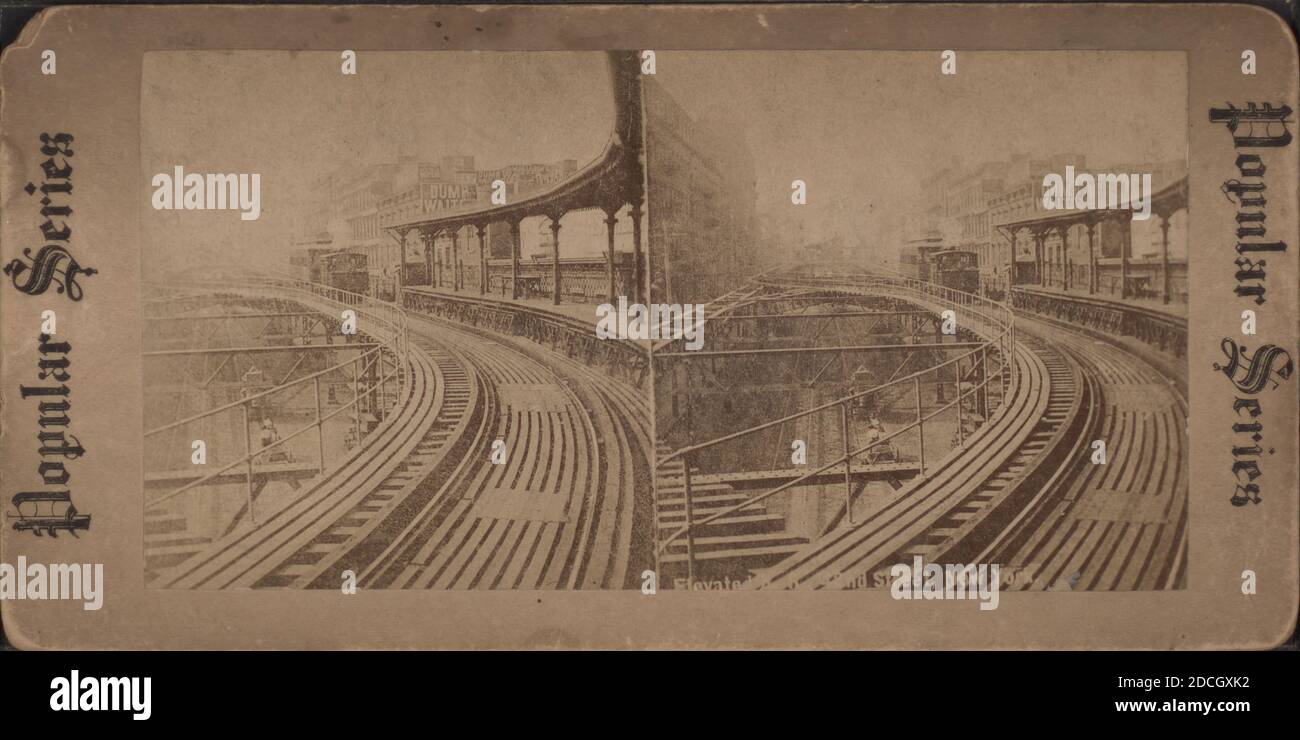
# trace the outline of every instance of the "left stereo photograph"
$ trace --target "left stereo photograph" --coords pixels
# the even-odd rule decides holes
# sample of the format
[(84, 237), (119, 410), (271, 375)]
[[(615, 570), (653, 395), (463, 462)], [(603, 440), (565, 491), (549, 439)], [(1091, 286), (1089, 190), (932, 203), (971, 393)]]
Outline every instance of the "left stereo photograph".
[[(596, 338), (596, 305), (634, 296), (645, 275), (641, 222), (645, 218), (638, 58), (631, 52), (383, 52), (364, 55), (277, 51), (147, 52), (141, 94), (141, 164), (150, 192), (141, 198), (144, 561), (146, 584), (158, 589), (337, 588), (350, 576), (364, 589), (619, 589), (636, 586), (654, 556), (650, 549), (650, 406), (647, 349), (630, 340)], [(338, 84), (359, 63), (366, 74)]]

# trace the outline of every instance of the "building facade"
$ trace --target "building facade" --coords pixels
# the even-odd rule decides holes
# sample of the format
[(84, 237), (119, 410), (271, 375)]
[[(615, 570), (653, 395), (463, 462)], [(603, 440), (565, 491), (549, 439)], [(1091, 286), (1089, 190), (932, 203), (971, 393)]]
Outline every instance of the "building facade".
[[(325, 254), (343, 251), (365, 255), (371, 295), (391, 299), (400, 284), (428, 284), (435, 268), (447, 284), (475, 285), (479, 268), (478, 237), (471, 228), (463, 228), (456, 235), (442, 234), (430, 244), (409, 238), (403, 257), (400, 243), (386, 231), (385, 226), (489, 206), (494, 183), (502, 180), (506, 197), (512, 201), (542, 192), (577, 172), (576, 160), (569, 159), (547, 164), (516, 164), (490, 170), (476, 170), (474, 156), (450, 155), (431, 163), (406, 155), (396, 161), (360, 167), (344, 167), (315, 181), (295, 227), (293, 242), (295, 266), (304, 254)], [(490, 257), (508, 259), (511, 241), (508, 226), (500, 223), (490, 225), (484, 239)], [(602, 232), (599, 249), (606, 243)]]
[(753, 155), (735, 134), (744, 129), (721, 121), (698, 121), (692, 118), (649, 76), (643, 82), (646, 147), (651, 279), (651, 299), (658, 302), (704, 302), (726, 293), (756, 272), (759, 259), (756, 242), (755, 169)]

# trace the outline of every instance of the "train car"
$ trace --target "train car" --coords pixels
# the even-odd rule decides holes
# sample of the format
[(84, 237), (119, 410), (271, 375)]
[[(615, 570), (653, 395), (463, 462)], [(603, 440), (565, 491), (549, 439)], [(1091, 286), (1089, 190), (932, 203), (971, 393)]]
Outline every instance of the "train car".
[(902, 247), (899, 252), (899, 272), (905, 277), (923, 281), (933, 280), (932, 255), (942, 250), (942, 246), (928, 239), (912, 242)]
[(947, 249), (930, 254), (930, 267), (931, 281), (952, 289), (974, 294), (979, 293), (979, 279), (978, 254), (973, 251), (954, 249)]
[(929, 264), (921, 248), (915, 247), (903, 247), (899, 254), (899, 272), (906, 277), (925, 281), (929, 281)]
[(321, 256), (332, 252), (328, 249), (311, 247), (292, 249), (289, 261), (290, 265), (289, 272), (295, 278), (306, 281), (320, 283), (324, 281)]
[(358, 252), (340, 251), (327, 254), (321, 256), (321, 270), (324, 283), (332, 287), (358, 294), (367, 294), (369, 289), (369, 278), (366, 255)]

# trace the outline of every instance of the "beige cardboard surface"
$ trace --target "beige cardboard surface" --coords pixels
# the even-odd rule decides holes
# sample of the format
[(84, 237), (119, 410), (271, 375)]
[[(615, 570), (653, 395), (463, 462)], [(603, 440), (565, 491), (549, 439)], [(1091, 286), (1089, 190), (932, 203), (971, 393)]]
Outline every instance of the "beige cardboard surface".
[[(1297, 144), (1241, 148), (1210, 109), (1300, 106), (1296, 44), (1282, 20), (1245, 5), (1070, 6), (233, 8), (53, 8), (38, 15), (0, 61), (1, 261), (10, 266), (0, 291), (0, 462), (5, 514), (0, 563), (103, 563), (104, 607), (88, 612), (78, 600), (4, 600), (0, 607), (6, 635), (20, 648), (776, 648), (1269, 648), (1292, 634), (1300, 591), (1300, 470), (1297, 466), (1297, 389), (1290, 362), (1297, 350)], [(1173, 380), (1186, 373), (1186, 435), (1164, 473), (1184, 476), (1185, 525), (1151, 537), (1185, 538), (1185, 549), (1170, 543), (1169, 577), (1149, 588), (1003, 591), (994, 611), (969, 600), (895, 600), (887, 589), (682, 591), (663, 586), (645, 595), (638, 563), (653, 551), (653, 450), (668, 443), (669, 397), (661, 358), (641, 383), (612, 377), (637, 359), (577, 359), (549, 343), (487, 335), (479, 313), (477, 331), (440, 323), (444, 346), (461, 358), (509, 351), (513, 366), (473, 393), (542, 419), (572, 419), (519, 458), (529, 464), (559, 449), (590, 476), (585, 483), (539, 472), (536, 485), (480, 484), (457, 512), (504, 524), (509, 530), (460, 529), (468, 557), (521, 531), (555, 547), (556, 561), (501, 566), (507, 555), (473, 562), (503, 578), (447, 588), (427, 567), (404, 581), (405, 557), (455, 558), (390, 531), (375, 550), (400, 542), (399, 553), (381, 567), (365, 565), (355, 595), (334, 586), (301, 589), (303, 570), (283, 567), (325, 530), (261, 550), (207, 553), (163, 573), (146, 563), (146, 438), (167, 375), (154, 352), (181, 347), (144, 317), (184, 306), (181, 295), (153, 289), (210, 251), (243, 267), (263, 265), (265, 245), (284, 239), (312, 185), (348, 159), (381, 161), (410, 150), (475, 151), (485, 170), (511, 162), (610, 161), (643, 178), (592, 189), (617, 208), (619, 253), (631, 248), (629, 195), (643, 194), (650, 297), (705, 302), (722, 294), (657, 279), (704, 271), (701, 246), (666, 228), (687, 210), (672, 202), (675, 175), (662, 157), (674, 136), (704, 149), (709, 143), (652, 109), (652, 95), (665, 93), (691, 117), (749, 110), (754, 98), (800, 99), (800, 68), (831, 91), (842, 76), (846, 98), (780, 126), (750, 119), (745, 141), (807, 125), (826, 150), (809, 163), (839, 159), (914, 189), (924, 178), (884, 141), (838, 148), (836, 110), (871, 117), (873, 105), (915, 114), (917, 128), (897, 149), (920, 152), (924, 139), (973, 136), (971, 161), (1000, 158), (1005, 146), (977, 144), (998, 131), (979, 101), (869, 85), (871, 74), (907, 76), (914, 65), (932, 70), (935, 86), (976, 77), (972, 90), (1016, 89), (1043, 102), (1005, 111), (1008, 129), (1032, 155), (1057, 154), (1035, 124), (1057, 110), (1096, 100), (1096, 154), (1185, 160), (1186, 356), (1113, 345)], [(66, 461), (67, 486), (41, 484), (37, 400), (19, 390), (42, 385), (38, 335), (45, 310), (57, 312), (57, 342), (67, 342), (68, 427), (86, 454)], [(194, 172), (262, 172), (262, 220), (153, 209), (151, 178), (173, 164)], [(1267, 237), (1289, 246), (1266, 254), (1265, 302), (1236, 295), (1238, 212), (1224, 185), (1245, 182), (1240, 154), (1262, 157)], [(50, 537), (14, 528), (22, 520), (14, 494), (67, 489), (91, 528)], [(609, 107), (604, 52), (656, 50), (657, 80), (639, 90), (636, 121)], [(1235, 448), (1252, 446), (1247, 421), (1262, 422), (1259, 464), (1259, 500), (1233, 506)], [(489, 478), (490, 434), (469, 451), (453, 448), (437, 474)], [(48, 262), (55, 282), (35, 296), (33, 261), (44, 244), (63, 244), (85, 272), (68, 281), (66, 260)], [(41, 241), (40, 185), (71, 180), (72, 192), (50, 191), (71, 236)], [(797, 147), (753, 151), (759, 183), (776, 181)], [(553, 484), (590, 513), (518, 499)], [(545, 294), (522, 305), (581, 327), (582, 305), (551, 308)], [(242, 505), (237, 492), (232, 503), (191, 505), (188, 519), (228, 517)], [(271, 537), (267, 529), (244, 520), (212, 540)], [(547, 231), (532, 211), (525, 243), (545, 259)], [(516, 135), (478, 139), (464, 131), (499, 126), (502, 114), (516, 121)], [(1228, 337), (1249, 350), (1230, 383), (1223, 344)], [(1138, 384), (1107, 398), (1135, 409), (1154, 401)], [(321, 456), (349, 461), (344, 423)], [(1139, 506), (1115, 512), (1098, 504), (1091, 517), (1140, 520)], [(315, 490), (307, 479), (303, 489), (266, 489), (284, 505)], [(755, 201), (759, 213), (777, 218), (785, 191)], [(431, 535), (444, 520), (406, 517), (411, 530)], [(341, 51), (357, 51), (358, 75), (339, 75)], [(466, 230), (459, 243), (472, 274), (478, 244)], [(941, 80), (942, 51), (956, 51), (958, 75)], [(1261, 414), (1250, 420), (1233, 406), (1235, 398), (1257, 399)], [(251, 290), (228, 272), (188, 275)], [(1257, 312), (1258, 334), (1242, 336), (1245, 309)], [(1261, 131), (1296, 133), (1293, 114)], [(970, 114), (935, 120), (925, 103)], [(363, 321), (390, 317), (381, 306), (361, 305)], [(45, 50), (56, 52), (57, 74), (40, 74)], [(1254, 51), (1258, 73), (1241, 73), (1246, 49)], [(729, 79), (735, 84), (715, 91), (694, 79)], [(448, 309), (431, 298), (417, 307), (446, 317)], [(72, 134), (43, 152), (41, 134)], [(406, 264), (425, 264), (423, 249), (411, 246)], [(1136, 456), (1168, 456), (1153, 440)], [(460, 304), (481, 300), (472, 278)], [(1242, 593), (1246, 570), (1255, 571), (1254, 594)], [(567, 219), (560, 237), (587, 232)], [(338, 520), (360, 500), (329, 513)], [(1071, 68), (1096, 76), (1074, 81)]]

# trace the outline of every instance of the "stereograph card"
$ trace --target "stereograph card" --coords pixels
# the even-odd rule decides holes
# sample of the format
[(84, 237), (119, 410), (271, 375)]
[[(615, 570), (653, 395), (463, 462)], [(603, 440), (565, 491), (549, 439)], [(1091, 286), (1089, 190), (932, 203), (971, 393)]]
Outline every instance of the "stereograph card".
[(38, 14), (0, 61), (1, 344), (0, 389), (0, 616), (18, 648), (1272, 648), (1293, 632), (1300, 586), (1300, 471), (1297, 467), (1299, 72), (1295, 41), (1282, 19), (1250, 5), (972, 6), (55, 7)]

